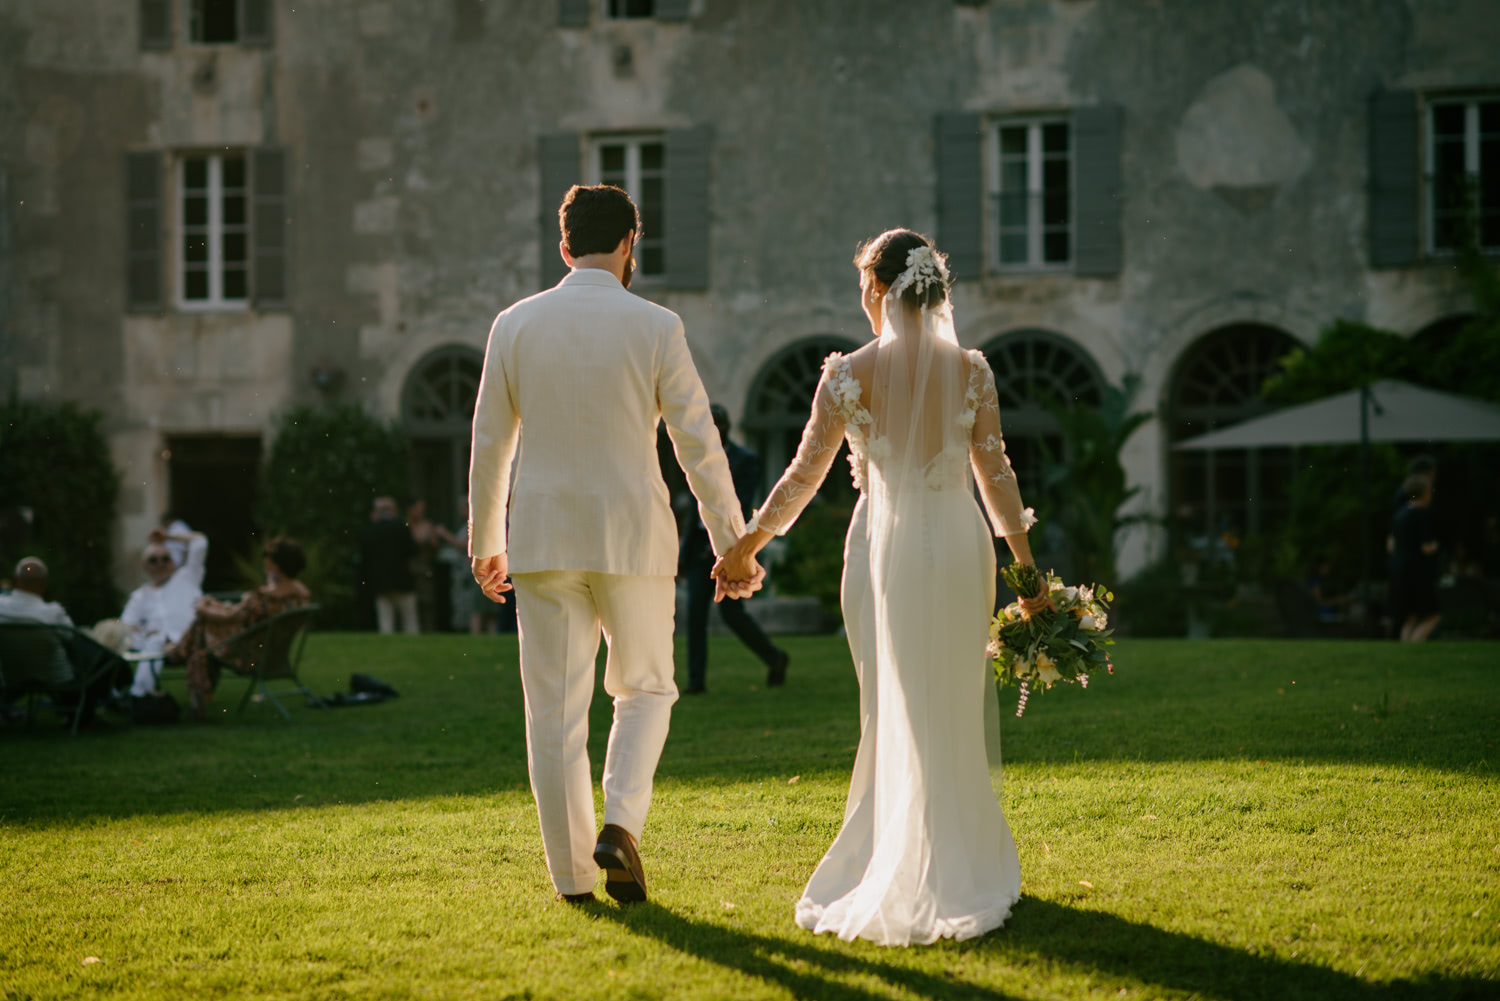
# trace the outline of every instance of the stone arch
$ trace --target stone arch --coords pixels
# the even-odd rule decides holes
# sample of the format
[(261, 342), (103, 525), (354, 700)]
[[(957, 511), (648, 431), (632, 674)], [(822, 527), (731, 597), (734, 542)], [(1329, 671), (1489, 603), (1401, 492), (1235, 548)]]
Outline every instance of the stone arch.
[(993, 370), (1008, 454), (1015, 465), (1024, 496), (1036, 492), (1045, 454), (1059, 455), (1066, 446), (1049, 405), (1098, 407), (1102, 401), (1106, 382), (1098, 365), (1087, 351), (1067, 336), (1037, 327), (1009, 331), (987, 341), (981, 349)]
[[(740, 425), (748, 445), (760, 454), (767, 477), (778, 476), (794, 456), (801, 433), (808, 419), (825, 358), (832, 352), (851, 352), (861, 345), (849, 338), (832, 334), (820, 334), (801, 339), (781, 349), (764, 363), (752, 381)], [(828, 481), (848, 484), (848, 479), (831, 476)]]
[(466, 493), (473, 413), (483, 366), (483, 354), (469, 345), (449, 344), (430, 349), (410, 367), (401, 387), (400, 414), (403, 427), (411, 441), (412, 457), (411, 481), (413, 497), (427, 500), (429, 517), (443, 525), (452, 525), (457, 517), (458, 502)]
[[(1169, 491), (1172, 522), (1190, 544), (1216, 551), (1247, 535), (1256, 535), (1286, 509), (1287, 484), (1292, 472), (1291, 451), (1288, 447), (1198, 452), (1169, 451)], [(1300, 343), (1285, 330), (1265, 324), (1235, 323), (1207, 331), (1176, 359), (1162, 406), (1170, 444), (1256, 416), (1274, 409), (1259, 396), (1262, 384), (1276, 369), (1278, 360)]]

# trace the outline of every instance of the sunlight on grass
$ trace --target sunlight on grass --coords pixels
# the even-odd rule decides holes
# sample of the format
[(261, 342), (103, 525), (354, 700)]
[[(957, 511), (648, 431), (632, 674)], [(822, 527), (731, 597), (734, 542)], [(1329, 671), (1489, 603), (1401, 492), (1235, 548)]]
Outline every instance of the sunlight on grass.
[[(857, 735), (852, 672), (837, 637), (788, 638), (794, 658), (787, 688), (765, 691), (759, 666), (729, 640), (716, 640), (708, 693), (678, 703), (642, 848), (653, 897), (649, 905), (572, 908), (553, 902), (528, 787), (514, 639), (316, 635), (308, 654), (312, 687), (331, 692), (358, 669), (391, 681), (403, 695), (389, 704), (324, 713), (298, 708), (290, 725), (260, 705), (201, 724), (89, 734), (74, 740), (48, 724), (0, 731), (9, 766), (0, 777), (0, 997), (573, 998), (1282, 998), (1490, 997), (1500, 985), (1500, 796), (1492, 765), (1499, 707), (1491, 646), (1442, 644), (1423, 649), (1384, 644), (1130, 642), (1119, 647), (1119, 676), (1034, 698), (1023, 719), (1004, 716), (1004, 803), (1021, 852), (1024, 897), (1005, 928), (972, 942), (893, 950), (811, 936), (791, 925), (792, 903), (839, 826)], [(591, 743), (598, 775), (610, 708), (602, 697), (593, 708)], [(234, 706), (240, 691), (227, 685), (215, 707)]]

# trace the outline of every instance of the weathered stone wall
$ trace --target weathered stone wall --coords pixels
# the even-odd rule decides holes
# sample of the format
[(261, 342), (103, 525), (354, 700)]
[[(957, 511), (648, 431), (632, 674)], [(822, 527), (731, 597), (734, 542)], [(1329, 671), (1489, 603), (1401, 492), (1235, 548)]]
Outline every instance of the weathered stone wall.
[[(325, 0), (275, 3), (272, 46), (188, 46), (141, 52), (134, 4), (115, 0), (16, 0), (0, 9), (0, 165), (8, 200), (0, 358), (7, 392), (84, 401), (105, 410), (126, 482), (120, 536), (124, 554), (165, 503), (162, 435), (174, 432), (264, 432), (278, 408), (319, 398), (309, 374), (319, 364), (346, 372), (342, 395), (394, 417), (412, 364), (439, 345), (482, 346), (493, 313), (539, 287), (541, 247), (537, 135), (562, 129), (586, 133), (712, 127), (709, 289), (642, 292), (682, 313), (709, 392), (739, 414), (758, 372), (780, 350), (812, 335), (867, 336), (849, 261), (858, 242), (893, 224), (936, 229), (934, 115), (1058, 111), (1109, 101), (1123, 106), (1123, 268), (1117, 276), (993, 275), (960, 285), (955, 300), (961, 339), (973, 346), (1022, 327), (1056, 331), (1081, 348), (1110, 381), (1141, 372), (1144, 406), (1157, 406), (1169, 391), (1174, 364), (1201, 335), (1232, 322), (1268, 323), (1305, 342), (1334, 317), (1357, 318), (1410, 333), (1466, 305), (1449, 269), (1434, 265), (1374, 271), (1366, 263), (1367, 98), (1382, 86), (1448, 91), (1500, 86), (1500, 41), (1490, 0), (1356, 0), (1243, 3), (1232, 0), (841, 0), (697, 0), (687, 21), (607, 22), (597, 7), (589, 28), (560, 29), (555, 4), (538, 0)], [(291, 162), (291, 302), (284, 311), (126, 313), (124, 299), (124, 152), (283, 146)], [(1165, 504), (1166, 439), (1155, 422), (1130, 442), (1128, 465), (1150, 508)], [(1127, 564), (1146, 558), (1149, 539), (1133, 539)]]

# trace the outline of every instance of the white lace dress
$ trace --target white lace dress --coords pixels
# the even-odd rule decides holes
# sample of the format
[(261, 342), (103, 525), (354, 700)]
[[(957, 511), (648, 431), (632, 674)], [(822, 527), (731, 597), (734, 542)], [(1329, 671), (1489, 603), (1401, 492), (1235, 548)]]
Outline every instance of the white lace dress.
[(844, 437), (848, 439), (854, 483), (862, 492), (846, 541), (842, 600), (848, 639), (860, 682), (861, 733), (842, 830), (814, 873), (796, 909), (796, 921), (807, 929), (894, 945), (974, 937), (1003, 924), (1019, 894), (1020, 876), (1016, 847), (991, 783), (984, 737), (985, 700), (995, 700), (984, 651), (994, 596), (995, 561), (988, 527), (972, 492), (978, 481), (996, 536), (1025, 531), (1033, 520), (1021, 501), (1002, 440), (993, 376), (981, 352), (970, 351), (964, 405), (926, 475), (925, 525), (909, 525), (875, 548), (902, 551), (903, 566), (920, 568), (874, 593), (865, 496), (869, 474), (889, 452), (889, 443), (874, 437), (868, 397), (844, 355), (829, 356), (798, 454), (751, 524), (784, 534), (820, 486)]

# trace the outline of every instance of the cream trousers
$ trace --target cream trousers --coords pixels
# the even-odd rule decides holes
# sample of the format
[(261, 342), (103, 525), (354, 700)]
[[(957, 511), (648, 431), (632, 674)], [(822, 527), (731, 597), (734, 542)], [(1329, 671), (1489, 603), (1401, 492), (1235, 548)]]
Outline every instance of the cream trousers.
[(595, 665), (601, 631), (608, 646), (603, 688), (613, 698), (614, 714), (603, 770), (604, 822), (622, 827), (639, 840), (651, 799), (654, 774), (669, 728), (671, 707), (677, 698), (673, 664), (674, 578), (667, 576), (629, 576), (577, 571), (547, 571), (513, 575), (520, 636), (520, 666), (525, 698), (529, 773), (538, 811), (548, 867), (557, 892), (568, 894), (592, 891), (599, 870), (593, 859), (596, 834), (593, 788), (587, 746), (589, 709), (595, 685)]

